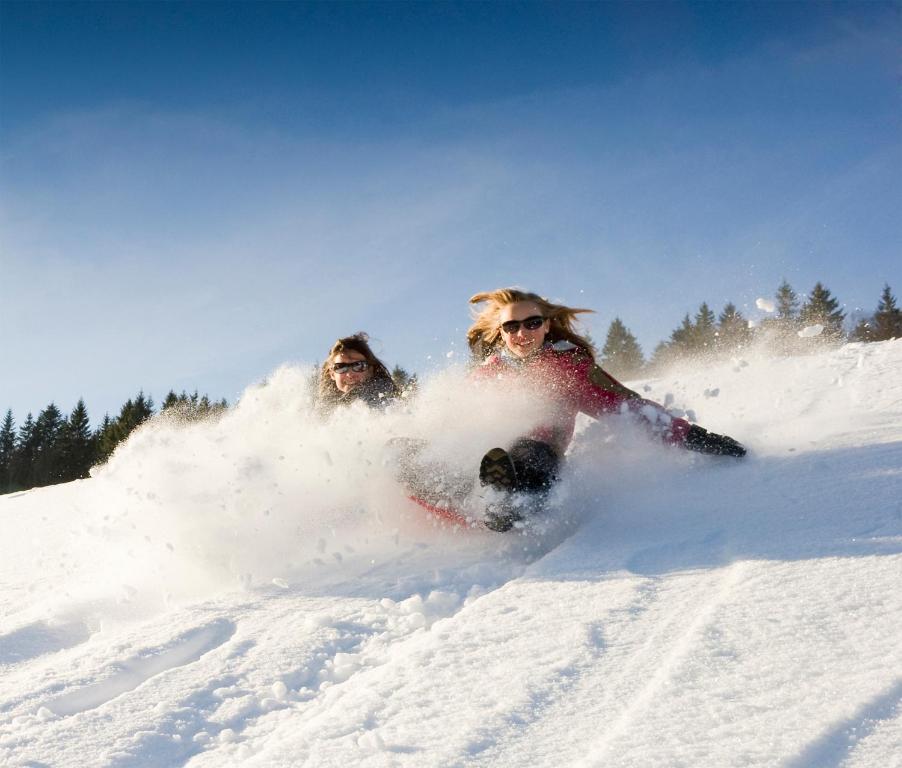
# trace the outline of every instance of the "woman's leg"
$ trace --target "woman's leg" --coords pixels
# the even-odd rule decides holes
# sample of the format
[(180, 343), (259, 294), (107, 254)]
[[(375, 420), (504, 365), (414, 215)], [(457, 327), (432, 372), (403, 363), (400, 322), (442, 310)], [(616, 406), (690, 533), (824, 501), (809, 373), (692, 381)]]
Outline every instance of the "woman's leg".
[(516, 490), (534, 493), (547, 492), (558, 479), (557, 474), (560, 462), (558, 455), (552, 446), (543, 442), (524, 438), (516, 441), (508, 451), (516, 472)]

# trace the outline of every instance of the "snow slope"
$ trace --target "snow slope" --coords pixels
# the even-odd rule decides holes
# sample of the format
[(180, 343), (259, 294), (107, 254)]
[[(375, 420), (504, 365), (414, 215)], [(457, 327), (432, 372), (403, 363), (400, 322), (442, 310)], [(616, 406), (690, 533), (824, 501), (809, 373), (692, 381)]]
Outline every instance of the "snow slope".
[(785, 359), (749, 358), (632, 385), (752, 447), (743, 463), (659, 447), (618, 417), (584, 424), (574, 443), (553, 524), (521, 534), (442, 530), (404, 499), (384, 461), (387, 434), (440, 435), (435, 454), (465, 470), (479, 452), (516, 434), (518, 424), (536, 414), (527, 398), (509, 398), (476, 408), (457, 371), (434, 377), (413, 406), (382, 416), (354, 410), (322, 425), (311, 416), (306, 371), (286, 367), (249, 392), (220, 423), (184, 426), (158, 421), (137, 432), (93, 479), (0, 498), (0, 764), (16, 766), (787, 766), (902, 766), (902, 340)]

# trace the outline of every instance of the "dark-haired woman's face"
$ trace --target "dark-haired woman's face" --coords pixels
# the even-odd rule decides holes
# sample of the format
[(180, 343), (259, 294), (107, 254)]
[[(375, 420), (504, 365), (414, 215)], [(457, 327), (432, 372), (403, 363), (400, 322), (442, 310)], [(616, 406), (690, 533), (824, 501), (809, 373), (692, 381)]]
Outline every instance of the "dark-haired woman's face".
[[(366, 361), (366, 357), (362, 353), (352, 350), (344, 350), (332, 357), (329, 367), (329, 374), (337, 389), (343, 393), (347, 393), (370, 379), (374, 374), (372, 366)], [(360, 368), (363, 370), (354, 370)]]
[(503, 306), (498, 317), (502, 336), (508, 350), (518, 358), (526, 358), (533, 354), (540, 349), (550, 328), (550, 321), (543, 318), (541, 308), (532, 301), (521, 301)]

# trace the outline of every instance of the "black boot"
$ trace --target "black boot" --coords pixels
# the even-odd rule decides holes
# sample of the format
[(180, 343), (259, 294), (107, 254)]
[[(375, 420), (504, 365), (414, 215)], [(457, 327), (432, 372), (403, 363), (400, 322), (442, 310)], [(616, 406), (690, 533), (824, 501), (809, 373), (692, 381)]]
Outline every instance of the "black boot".
[(516, 441), (509, 450), (508, 454), (513, 465), (517, 480), (515, 490), (535, 494), (546, 495), (558, 478), (557, 474), (560, 461), (556, 452), (552, 446), (547, 443), (525, 438)]
[(511, 494), (517, 487), (517, 474), (513, 463), (507, 452), (501, 448), (493, 448), (485, 454), (481, 461), (479, 475), (481, 485), (493, 488), (503, 494), (500, 500), (489, 504), (485, 516), (485, 526), (491, 530), (498, 532), (505, 532), (511, 529), (515, 523), (521, 519), (520, 515), (513, 507), (511, 500)]
[(509, 492), (515, 490), (518, 482), (515, 466), (507, 452), (501, 448), (493, 448), (485, 454), (481, 460), (479, 473), (480, 483), (484, 486), (489, 486), (501, 491)]

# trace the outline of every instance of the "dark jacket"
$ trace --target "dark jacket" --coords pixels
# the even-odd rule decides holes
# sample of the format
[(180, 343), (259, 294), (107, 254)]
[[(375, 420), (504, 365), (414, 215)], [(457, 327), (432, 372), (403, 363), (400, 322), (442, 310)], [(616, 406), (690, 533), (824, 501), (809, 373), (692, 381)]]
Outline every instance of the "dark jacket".
[(377, 375), (346, 393), (336, 393), (336, 396), (327, 398), (321, 397), (318, 406), (323, 413), (328, 414), (334, 411), (337, 407), (350, 405), (355, 402), (362, 402), (374, 409), (382, 409), (399, 396), (399, 391), (391, 378)]

